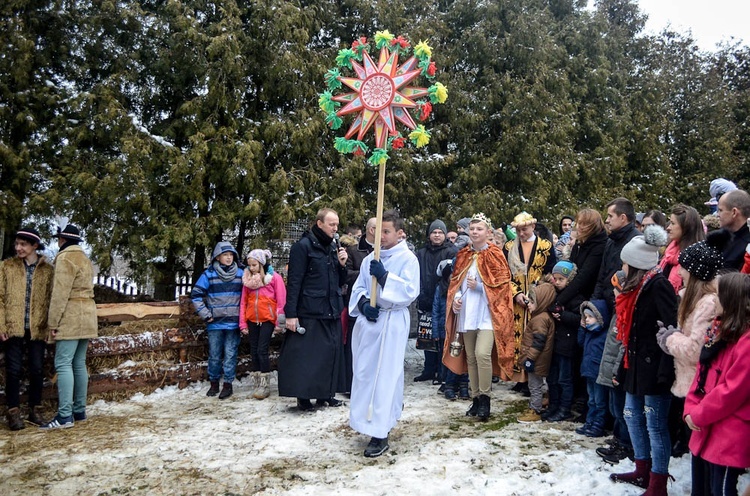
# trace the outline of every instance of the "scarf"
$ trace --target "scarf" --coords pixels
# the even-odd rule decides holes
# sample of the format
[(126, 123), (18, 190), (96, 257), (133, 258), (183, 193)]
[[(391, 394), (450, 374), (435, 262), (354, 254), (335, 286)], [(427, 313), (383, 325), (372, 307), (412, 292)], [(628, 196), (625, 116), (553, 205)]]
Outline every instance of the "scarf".
[(679, 273), (680, 266), (679, 263), (679, 257), (680, 251), (679, 243), (672, 241), (668, 246), (659, 265), (674, 288), (676, 292), (683, 286), (682, 279)]
[(330, 246), (333, 241), (333, 238), (329, 236), (321, 229), (316, 225), (312, 225), (311, 231), (316, 238), (322, 246), (326, 247)]
[(628, 355), (629, 339), (633, 321), (635, 305), (645, 285), (657, 274), (661, 272), (661, 268), (655, 267), (646, 273), (636, 288), (626, 293), (622, 293), (618, 295), (615, 302), (617, 334), (617, 339), (623, 344), (624, 350), (624, 365), (626, 369), (629, 368), (629, 359)]
[(212, 265), (213, 268), (223, 282), (228, 282), (232, 281), (235, 277), (238, 269), (237, 263), (235, 262), (228, 266), (222, 265), (216, 259)]
[(261, 277), (261, 273), (251, 273), (247, 269), (243, 274), (242, 279), (243, 285), (248, 288), (252, 290), (256, 290), (265, 285), (265, 278)]

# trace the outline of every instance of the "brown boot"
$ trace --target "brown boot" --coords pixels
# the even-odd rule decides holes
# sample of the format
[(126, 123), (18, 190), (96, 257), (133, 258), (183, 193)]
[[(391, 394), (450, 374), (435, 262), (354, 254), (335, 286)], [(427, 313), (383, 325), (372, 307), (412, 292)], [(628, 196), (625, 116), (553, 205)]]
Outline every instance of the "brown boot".
[(620, 482), (632, 484), (638, 487), (645, 488), (649, 487), (650, 479), (651, 459), (641, 460), (635, 459), (635, 471), (633, 472), (616, 474), (610, 474), (610, 479), (615, 482)]
[(29, 409), (28, 421), (36, 426), (40, 426), (46, 423), (43, 418), (41, 411), (41, 406), (30, 406)]
[(21, 416), (20, 407), (15, 407), (8, 410), (7, 414), (7, 418), (9, 429), (13, 431), (18, 431), (24, 429), (25, 425), (23, 420)]
[(642, 496), (668, 496), (667, 487), (668, 478), (671, 477), (667, 474), (662, 474), (650, 472), (650, 477), (648, 486), (646, 491)]

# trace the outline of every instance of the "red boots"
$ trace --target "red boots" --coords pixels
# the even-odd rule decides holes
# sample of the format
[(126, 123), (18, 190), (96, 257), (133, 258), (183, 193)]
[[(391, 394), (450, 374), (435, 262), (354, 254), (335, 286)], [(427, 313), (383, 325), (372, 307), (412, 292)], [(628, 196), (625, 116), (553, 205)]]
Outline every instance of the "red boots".
[(610, 474), (611, 481), (627, 483), (643, 488), (648, 488), (650, 483), (650, 477), (651, 461), (650, 459), (644, 460), (635, 459), (635, 471), (633, 472), (617, 474)]
[(667, 483), (670, 476), (667, 474), (660, 474), (652, 472), (651, 471), (648, 487), (646, 491), (642, 496), (668, 496), (667, 487)]

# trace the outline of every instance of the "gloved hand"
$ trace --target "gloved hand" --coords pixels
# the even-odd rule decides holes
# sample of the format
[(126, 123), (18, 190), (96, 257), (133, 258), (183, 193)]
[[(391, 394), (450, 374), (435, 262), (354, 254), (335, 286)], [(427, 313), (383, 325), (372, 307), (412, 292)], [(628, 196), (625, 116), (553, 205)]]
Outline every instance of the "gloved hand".
[(365, 301), (362, 305), (361, 311), (368, 321), (372, 322), (376, 322), (379, 315), (379, 311), (380, 307), (376, 306), (374, 307), (368, 302), (370, 301)]
[(527, 372), (532, 373), (534, 372), (535, 365), (535, 361), (528, 359), (524, 362), (524, 368)]
[(388, 273), (387, 272), (382, 262), (378, 260), (372, 260), (370, 266), (370, 274), (380, 281), (382, 277)]
[(664, 325), (662, 321), (656, 321), (659, 326), (659, 330), (656, 335), (657, 343), (662, 350), (669, 355), (670, 353), (666, 344), (667, 338), (676, 332), (679, 332), (679, 329), (670, 324), (667, 328)]

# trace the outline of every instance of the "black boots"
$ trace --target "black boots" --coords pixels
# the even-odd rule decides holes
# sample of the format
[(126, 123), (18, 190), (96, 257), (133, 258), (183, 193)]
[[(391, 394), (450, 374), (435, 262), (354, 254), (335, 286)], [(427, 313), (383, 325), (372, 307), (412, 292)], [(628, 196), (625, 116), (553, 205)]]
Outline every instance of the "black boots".
[(8, 410), (7, 414), (7, 418), (8, 424), (10, 430), (15, 431), (21, 430), (25, 428), (24, 422), (21, 416), (20, 407), (15, 407)]
[(480, 402), (479, 397), (475, 397), (472, 401), (472, 405), (466, 413), (466, 416), (477, 416), (477, 415), (479, 408), (479, 404)]
[(225, 382), (219, 395), (219, 399), (221, 400), (230, 397), (233, 393), (233, 388), (231, 383)]
[(490, 414), (490, 397), (486, 395), (480, 395), (478, 399), (479, 403), (476, 416), (477, 416), (479, 420), (485, 421), (489, 418)]
[(210, 397), (215, 396), (219, 393), (219, 381), (211, 381), (210, 389), (207, 391), (206, 395)]

